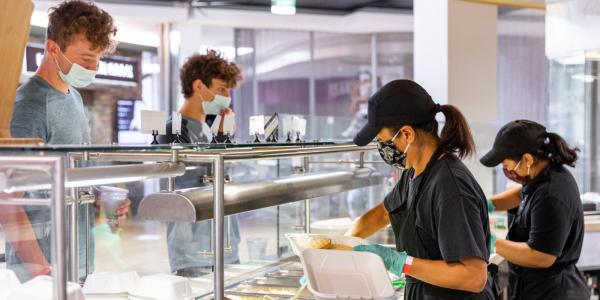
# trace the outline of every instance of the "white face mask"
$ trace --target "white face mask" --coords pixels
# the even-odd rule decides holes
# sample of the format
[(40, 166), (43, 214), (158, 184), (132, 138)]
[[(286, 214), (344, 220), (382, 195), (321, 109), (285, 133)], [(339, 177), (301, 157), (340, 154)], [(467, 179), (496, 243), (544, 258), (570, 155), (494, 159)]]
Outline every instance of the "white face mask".
[(213, 100), (211, 101), (203, 101), (202, 103), (204, 111), (205, 114), (210, 115), (216, 115), (220, 114), (221, 111), (229, 107), (231, 103), (231, 98), (215, 94)]
[(76, 63), (72, 63), (61, 51), (61, 55), (68, 61), (72, 64), (72, 66), (68, 74), (65, 74), (61, 69), (56, 58), (55, 61), (59, 70), (59, 75), (64, 82), (75, 88), (82, 88), (90, 85), (94, 81), (97, 71), (89, 70)]

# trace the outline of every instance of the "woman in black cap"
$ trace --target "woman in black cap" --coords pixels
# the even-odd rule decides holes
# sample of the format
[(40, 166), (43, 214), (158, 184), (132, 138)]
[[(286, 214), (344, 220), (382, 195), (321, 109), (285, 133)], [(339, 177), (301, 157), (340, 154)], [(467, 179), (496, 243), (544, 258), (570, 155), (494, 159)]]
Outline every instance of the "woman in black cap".
[(492, 150), (481, 159), (481, 163), (489, 167), (502, 164), (505, 176), (523, 186), (520, 191), (514, 189), (492, 198), (489, 204), (490, 210), (507, 210), (514, 214), (506, 240), (498, 240), (495, 244), (496, 252), (509, 261), (510, 273), (509, 279), (511, 299), (590, 299), (590, 293), (582, 276), (575, 266), (580, 256), (584, 233), (584, 221), (582, 205), (578, 188), (575, 180), (565, 166), (574, 166), (577, 159), (577, 149), (571, 149), (560, 135), (547, 132), (545, 127), (533, 121), (519, 120), (508, 123), (497, 134)]
[[(459, 110), (452, 106), (435, 104), (429, 94), (418, 84), (409, 80), (396, 80), (387, 84), (371, 97), (368, 103), (368, 123), (353, 140), (357, 145), (366, 145), (376, 137), (384, 160), (397, 167), (410, 169), (411, 175), (408, 181), (408, 195), (404, 196), (401, 188), (386, 197), (384, 204), (397, 239), (397, 250), (377, 245), (357, 246), (354, 250), (372, 252), (381, 256), (388, 270), (398, 275), (404, 273), (407, 277), (405, 299), (494, 299), (487, 271), (490, 235), (486, 200), (483, 192), (472, 175), (460, 159), (469, 156), (474, 150), (474, 144), (468, 124)], [(445, 124), (438, 136), (438, 123), (435, 117), (440, 111), (445, 116)]]

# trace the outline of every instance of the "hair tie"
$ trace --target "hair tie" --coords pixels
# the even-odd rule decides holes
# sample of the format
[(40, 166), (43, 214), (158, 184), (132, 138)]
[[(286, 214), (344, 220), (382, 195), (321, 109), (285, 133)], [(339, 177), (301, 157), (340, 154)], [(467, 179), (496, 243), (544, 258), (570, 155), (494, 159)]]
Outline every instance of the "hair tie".
[(438, 103), (437, 103), (434, 105), (433, 112), (436, 113), (442, 112), (442, 109), (440, 104)]
[(548, 132), (544, 132), (543, 136), (541, 137), (543, 137), (543, 141), (545, 145), (549, 145), (550, 143), (550, 134)]

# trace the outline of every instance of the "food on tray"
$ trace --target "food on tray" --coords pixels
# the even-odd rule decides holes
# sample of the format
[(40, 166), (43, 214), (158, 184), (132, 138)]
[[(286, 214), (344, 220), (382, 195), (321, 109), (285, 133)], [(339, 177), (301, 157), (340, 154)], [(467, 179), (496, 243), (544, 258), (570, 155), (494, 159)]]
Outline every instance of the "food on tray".
[(307, 246), (308, 248), (317, 249), (328, 249), (330, 248), (332, 244), (332, 240), (328, 238), (319, 237), (315, 237), (310, 239)]
[(341, 244), (335, 244), (331, 239), (322, 237), (314, 237), (309, 240), (309, 241), (307, 245), (308, 248), (326, 250), (324, 249), (333, 250), (340, 250), (351, 251), (352, 247), (347, 245)]

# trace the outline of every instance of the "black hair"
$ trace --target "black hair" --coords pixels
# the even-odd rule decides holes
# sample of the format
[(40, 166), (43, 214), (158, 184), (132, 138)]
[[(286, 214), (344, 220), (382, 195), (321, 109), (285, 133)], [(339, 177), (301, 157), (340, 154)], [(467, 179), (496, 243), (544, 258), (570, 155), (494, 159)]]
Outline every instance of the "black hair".
[(397, 132), (402, 127), (406, 125), (413, 127), (413, 129), (432, 135), (439, 140), (438, 148), (447, 153), (455, 153), (461, 159), (471, 156), (475, 151), (475, 144), (468, 124), (463, 114), (454, 105), (438, 105), (434, 111), (435, 113), (442, 112), (445, 117), (445, 123), (438, 137), (438, 126), (439, 126), (434, 113), (431, 121), (419, 124), (407, 124), (400, 126), (391, 127), (393, 132)]
[[(553, 165), (567, 165), (573, 167), (578, 159), (577, 152), (581, 151), (577, 148), (571, 148), (565, 140), (558, 134), (550, 132), (545, 134), (542, 138), (544, 139), (543, 145), (537, 150), (530, 153), (537, 159), (550, 161)], [(513, 156), (508, 158), (517, 161), (519, 161), (525, 153), (523, 153), (519, 156)]]

